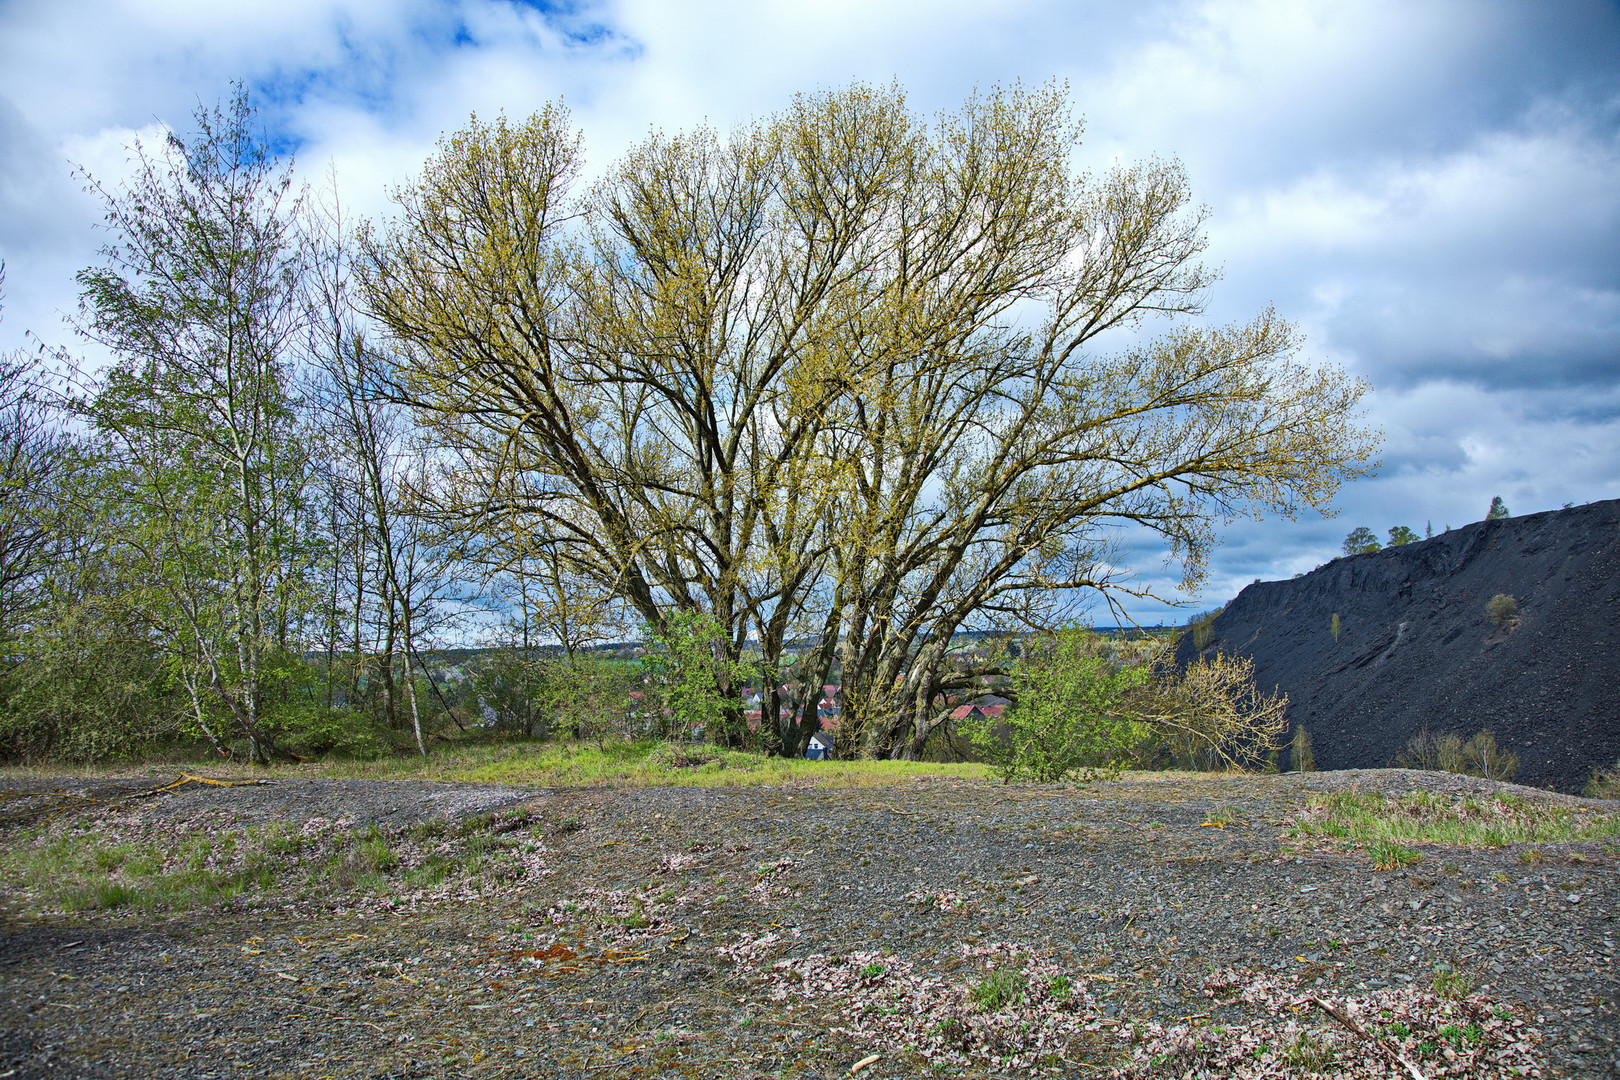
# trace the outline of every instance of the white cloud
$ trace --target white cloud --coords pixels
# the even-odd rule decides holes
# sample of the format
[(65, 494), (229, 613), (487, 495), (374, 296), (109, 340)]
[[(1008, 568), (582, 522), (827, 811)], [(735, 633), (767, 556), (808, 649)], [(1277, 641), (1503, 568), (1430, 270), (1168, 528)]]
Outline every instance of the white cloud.
[(1087, 160), (1180, 156), (1212, 213), (1212, 259), (1227, 275), (1212, 293), (1212, 318), (1243, 319), (1270, 302), (1307, 328), (1311, 352), (1374, 377), (1371, 419), (1389, 432), (1386, 474), (1344, 492), (1345, 515), (1330, 522), (1235, 524), (1211, 574), (1210, 599), (1255, 577), (1283, 576), (1331, 554), (1350, 526), (1474, 519), (1498, 492), (1519, 512), (1617, 494), (1620, 394), (1620, 13), (1606, 3), (1546, 5), (1524, 0), (1368, 0), (1353, 4), (1301, 4), (1287, 0), (1160, 0), (1136, 5), (1062, 0), (866, 0), (809, 4), (784, 0), (618, 0), (555, 6), (491, 0), (105, 0), (68, 5), (46, 0), (0, 2), (0, 255), (10, 267), (0, 349), (17, 344), (25, 327), (60, 341), (54, 311), (73, 306), (73, 272), (94, 258), (96, 206), (67, 175), (70, 159), (116, 177), (130, 136), (165, 122), (184, 129), (195, 106), (219, 100), (234, 77), (253, 85), (277, 134), (299, 141), (300, 171), (315, 180), (333, 163), (352, 213), (385, 211), (385, 190), (417, 170), (440, 133), (463, 125), (469, 112), (521, 114), (565, 96), (600, 167), (653, 126), (684, 128), (706, 120), (722, 127), (781, 108), (794, 92), (897, 77), (922, 112), (954, 107), (977, 85), (1067, 77), (1088, 123)]
[(1251, 245), (1251, 252), (1264, 258), (1266, 250), (1301, 249), (1362, 265), (1370, 258), (1427, 271), (1442, 263), (1482, 258), (1520, 266), (1566, 262), (1572, 246), (1595, 233), (1620, 228), (1620, 193), (1613, 181), (1620, 167), (1620, 142), (1571, 126), (1559, 130), (1487, 131), (1465, 148), (1424, 158), (1405, 157), (1319, 168), (1281, 184), (1237, 195), (1221, 218), (1219, 236), (1226, 246)]

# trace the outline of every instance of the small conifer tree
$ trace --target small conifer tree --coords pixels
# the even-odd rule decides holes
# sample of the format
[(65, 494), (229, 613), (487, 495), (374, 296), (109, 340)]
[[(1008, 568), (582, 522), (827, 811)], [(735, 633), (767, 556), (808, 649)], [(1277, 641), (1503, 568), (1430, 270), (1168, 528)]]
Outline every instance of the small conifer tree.
[(1512, 515), (1501, 496), (1494, 496), (1486, 516), (1486, 521), (1505, 519)]

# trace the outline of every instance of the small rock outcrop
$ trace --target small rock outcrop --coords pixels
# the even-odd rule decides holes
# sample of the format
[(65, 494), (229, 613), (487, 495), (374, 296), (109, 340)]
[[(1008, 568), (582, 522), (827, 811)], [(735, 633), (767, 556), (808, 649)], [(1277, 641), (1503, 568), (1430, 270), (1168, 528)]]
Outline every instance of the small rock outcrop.
[[(1309, 730), (1320, 770), (1385, 766), (1422, 730), (1468, 736), (1489, 728), (1501, 749), (1520, 758), (1517, 782), (1577, 792), (1595, 769), (1613, 767), (1620, 758), (1620, 499), (1562, 510), (1471, 524), (1423, 541), (1337, 560), (1293, 580), (1255, 583), (1242, 591), (1211, 624), (1203, 650), (1252, 656), (1260, 688), (1278, 687), (1290, 697), (1289, 724)], [(1196, 654), (1189, 634), (1179, 645), (1183, 662)]]

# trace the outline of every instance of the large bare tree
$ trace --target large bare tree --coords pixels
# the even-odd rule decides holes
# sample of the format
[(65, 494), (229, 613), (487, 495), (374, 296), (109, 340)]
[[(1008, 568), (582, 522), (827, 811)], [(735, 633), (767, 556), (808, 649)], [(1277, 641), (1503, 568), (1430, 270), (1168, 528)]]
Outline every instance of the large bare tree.
[[(1206, 241), (1181, 168), (1157, 160), (1087, 175), (1073, 164), (1080, 130), (1059, 87), (994, 91), (930, 121), (913, 113), (899, 88), (861, 86), (800, 97), (785, 111), (735, 131), (650, 136), (580, 194), (581, 142), (556, 106), (519, 123), (477, 121), (444, 140), (418, 180), (397, 192), (394, 219), (361, 233), (360, 277), (367, 305), (397, 349), (397, 392), (465, 462), (453, 508), (480, 531), (538, 537), (589, 586), (621, 597), (656, 629), (674, 612), (706, 612), (725, 633), (714, 647), (734, 659), (753, 638), (773, 690), (793, 654), (798, 679), (813, 684), (842, 669), (845, 749), (869, 755), (915, 755), (945, 716), (944, 695), (984, 674), (949, 661), (951, 635), (974, 626), (1049, 626), (1080, 596), (1132, 591), (1112, 541), (1127, 526), (1161, 534), (1192, 582), (1202, 573), (1217, 523), (1234, 515), (1326, 509), (1339, 483), (1364, 471), (1373, 443), (1354, 415), (1364, 387), (1336, 370), (1299, 361), (1297, 333), (1268, 310), (1241, 326), (1213, 327), (1192, 320), (1213, 277), (1198, 262)], [(795, 754), (816, 729), (815, 694), (801, 694), (782, 741)], [(1171, 319), (1165, 333), (1148, 334), (1148, 317)], [(741, 739), (740, 709), (721, 728)]]

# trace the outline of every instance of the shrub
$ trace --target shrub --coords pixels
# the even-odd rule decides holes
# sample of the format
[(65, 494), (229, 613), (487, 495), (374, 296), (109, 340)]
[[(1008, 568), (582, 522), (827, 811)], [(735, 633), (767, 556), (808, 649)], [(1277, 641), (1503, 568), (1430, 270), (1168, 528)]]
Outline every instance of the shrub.
[(1595, 770), (1583, 788), (1583, 794), (1589, 798), (1620, 800), (1620, 761), (1615, 766), (1606, 770)]
[(1172, 768), (1197, 770), (1262, 768), (1286, 731), (1286, 696), (1261, 692), (1255, 684), (1252, 660), (1212, 652), (1182, 667), (1175, 665), (1173, 643), (1152, 640), (1118, 641), (1071, 628), (1027, 639), (1008, 669), (1004, 692), (1014, 700), (1001, 717), (968, 716), (959, 728), (1003, 781), (1059, 782), (1082, 770), (1100, 770), (1106, 775), (1126, 766), (1150, 769)]
[(1295, 772), (1316, 772), (1316, 766), (1311, 736), (1303, 726), (1297, 726), (1294, 731), (1291, 750), (1291, 765)]
[(177, 681), (163, 669), (160, 655), (143, 641), (143, 630), (111, 617), (92, 617), (75, 610), (52, 624), (39, 626), (27, 640), (8, 644), (12, 653), (0, 668), (0, 759), (27, 762), (89, 762), (143, 754), (184, 739), (186, 703)]
[(1392, 763), (1396, 767), (1448, 772), (1498, 780), (1510, 780), (1516, 773), (1520, 763), (1517, 755), (1501, 751), (1498, 747), (1493, 732), (1484, 729), (1466, 741), (1454, 733), (1433, 734), (1426, 729), (1414, 735)]
[(1015, 700), (1000, 723), (984, 716), (963, 721), (963, 730), (1005, 783), (1028, 777), (1040, 783), (1060, 782), (1084, 767), (1111, 769), (1127, 758), (1137, 738), (1134, 724), (1125, 714), (1125, 701), (1151, 677), (1145, 666), (1120, 666), (1103, 655), (1107, 642), (1074, 626), (1026, 643), (1010, 673)]
[(1396, 755), (1393, 763), (1395, 767), (1434, 771), (1464, 773), (1462, 752), (1463, 740), (1457, 735), (1450, 733), (1433, 734), (1425, 728), (1411, 738), (1404, 749)]
[(373, 759), (386, 756), (394, 750), (386, 732), (363, 713), (343, 707), (325, 708), (316, 703), (298, 702), (285, 706), (266, 719), (265, 727), (275, 735), (278, 742), (290, 750), (315, 755), (337, 754), (360, 759)]
[(1178, 671), (1170, 663), (1157, 663), (1154, 678), (1136, 699), (1134, 717), (1151, 734), (1136, 750), (1138, 767), (1204, 770), (1229, 768), (1246, 769), (1263, 767), (1273, 750), (1281, 747), (1281, 737), (1286, 731), (1287, 695), (1262, 692), (1255, 683), (1253, 659), (1215, 654), (1197, 660)]
[(754, 737), (745, 724), (740, 708), (735, 707), (725, 690), (746, 685), (758, 675), (757, 663), (746, 657), (733, 658), (725, 630), (711, 613), (678, 611), (667, 616), (663, 627), (645, 626), (645, 634), (655, 645), (641, 662), (649, 680), (647, 702), (660, 738), (673, 733), (683, 738), (701, 729), (712, 742), (729, 747), (749, 746)]
[(1492, 623), (1497, 626), (1507, 625), (1519, 616), (1519, 606), (1514, 596), (1506, 594), (1495, 594), (1485, 605), (1486, 614)]
[(1516, 773), (1520, 763), (1517, 755), (1501, 751), (1498, 747), (1493, 733), (1489, 730), (1482, 730), (1470, 739), (1463, 747), (1464, 771), (1468, 774), (1496, 780), (1510, 780)]
[(1339, 640), (1342, 629), (1342, 623), (1339, 614), (1335, 612), (1332, 615), (1330, 621), (1330, 632), (1332, 637), (1335, 642)]

